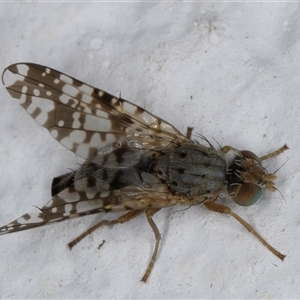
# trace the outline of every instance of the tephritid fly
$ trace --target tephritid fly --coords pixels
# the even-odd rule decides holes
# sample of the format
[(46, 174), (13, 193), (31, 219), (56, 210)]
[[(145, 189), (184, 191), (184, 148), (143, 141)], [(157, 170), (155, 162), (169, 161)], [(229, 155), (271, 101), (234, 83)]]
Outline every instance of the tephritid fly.
[[(248, 150), (240, 151), (228, 145), (216, 150), (211, 144), (204, 146), (191, 138), (191, 129), (185, 136), (169, 123), (155, 116), (138, 106), (126, 100), (116, 97), (48, 67), (30, 63), (19, 63), (7, 67), (3, 72), (2, 80), (11, 96), (17, 99), (27, 112), (41, 125), (49, 130), (50, 134), (64, 146), (86, 160), (79, 169), (53, 179), (51, 200), (36, 213), (29, 213), (0, 228), (0, 235), (28, 229), (71, 218), (93, 214), (123, 211), (127, 213), (112, 221), (104, 220), (92, 227), (67, 245), (71, 248), (93, 231), (102, 226), (124, 223), (144, 212), (155, 236), (155, 246), (153, 254), (142, 280), (146, 283), (155, 262), (161, 237), (152, 216), (162, 208), (177, 205), (187, 205), (202, 204), (211, 211), (231, 215), (256, 237), (274, 254), (283, 261), (285, 256), (268, 244), (249, 224), (227, 207), (216, 202), (222, 190), (226, 188), (229, 197), (239, 205), (248, 206), (256, 202), (261, 197), (263, 190), (275, 191), (274, 181), (276, 177), (274, 173), (270, 173), (261, 165), (263, 161), (278, 155), (288, 149), (286, 145), (275, 151), (260, 157)], [(224, 156), (230, 151), (234, 157), (227, 163)]]

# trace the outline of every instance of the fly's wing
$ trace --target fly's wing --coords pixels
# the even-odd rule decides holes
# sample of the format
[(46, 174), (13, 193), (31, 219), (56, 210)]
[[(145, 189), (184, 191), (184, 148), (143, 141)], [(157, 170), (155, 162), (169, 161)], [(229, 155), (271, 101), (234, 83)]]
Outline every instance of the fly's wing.
[[(147, 187), (135, 186), (124, 187), (118, 190), (114, 190), (104, 189), (100, 192), (94, 187), (87, 188), (83, 191), (79, 191), (72, 187), (68, 187), (51, 199), (46, 205), (41, 208), (39, 213), (28, 213), (6, 225), (0, 227), (0, 235), (24, 230), (45, 225), (75, 217), (79, 217), (94, 214), (101, 212), (136, 210), (142, 210), (150, 207), (159, 202), (159, 207), (169, 206), (172, 200), (171, 198), (176, 196), (169, 194), (166, 185), (162, 184), (157, 178), (153, 177), (147, 179), (150, 183)], [(88, 178), (84, 178), (82, 184), (85, 185)]]
[(64, 146), (83, 158), (90, 158), (100, 153), (102, 148), (110, 144), (119, 143), (124, 144), (129, 147), (148, 149), (166, 149), (174, 146), (174, 143), (192, 142), (180, 133), (175, 127), (138, 106), (128, 101), (116, 97), (62, 73), (44, 66), (30, 63), (18, 63), (9, 66), (3, 71), (2, 80), (4, 85), (12, 97), (17, 99), (24, 108), (39, 124), (48, 129), (52, 136)]
[[(190, 139), (186, 138), (172, 125), (124, 99), (120, 99), (59, 72), (43, 66), (27, 63), (10, 65), (3, 73), (2, 80), (11, 96), (17, 98), (26, 111), (41, 125), (48, 129), (52, 136), (56, 138), (60, 143), (81, 157), (92, 159), (97, 153), (102, 158), (106, 155), (125, 145), (124, 149), (136, 149), (137, 153), (142, 149), (167, 149), (179, 143), (191, 143)], [(159, 202), (159, 207), (168, 206), (172, 197), (167, 188), (157, 177), (145, 173), (145, 185), (112, 186), (103, 180), (100, 193), (96, 186), (85, 185), (94, 179), (89, 180), (89, 174), (76, 181), (77, 188), (74, 184), (74, 171), (54, 179), (52, 189), (53, 198), (35, 214), (26, 214), (14, 221), (0, 228), (0, 235), (40, 226), (74, 217), (82, 216), (101, 212), (129, 210), (130, 209), (141, 210)], [(119, 168), (120, 162), (115, 160), (105, 162)], [(132, 162), (132, 157), (126, 159)], [(126, 158), (122, 155), (122, 161)]]
[(29, 213), (25, 214), (14, 221), (4, 226), (0, 227), (0, 235), (8, 233), (15, 232), (49, 224), (49, 223), (61, 221), (69, 218), (74, 217), (81, 215), (85, 215), (100, 212), (103, 205), (101, 200), (90, 199), (88, 198), (93, 198), (87, 193), (77, 191), (72, 187), (66, 189), (57, 195), (52, 198), (45, 206), (41, 208), (39, 213)]

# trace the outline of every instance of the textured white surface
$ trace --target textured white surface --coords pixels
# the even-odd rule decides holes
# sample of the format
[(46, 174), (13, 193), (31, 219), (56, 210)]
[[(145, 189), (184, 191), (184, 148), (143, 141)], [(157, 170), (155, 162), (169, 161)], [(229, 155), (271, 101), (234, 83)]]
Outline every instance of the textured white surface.
[[(247, 220), (276, 248), (287, 256), (283, 264), (234, 220), (211, 213), (198, 206), (187, 209), (165, 210), (154, 216), (163, 238), (158, 258), (148, 283), (144, 284), (139, 281), (149, 261), (154, 244), (153, 235), (143, 216), (125, 225), (100, 229), (69, 252), (66, 244), (102, 216), (74, 220), (0, 237), (0, 298), (261, 298), (298, 298), (300, 294), (300, 254), (299, 153), (300, 37), (299, 4), (295, 3), (32, 3), (0, 3), (1, 45), (0, 70), (15, 62), (28, 61), (49, 66), (98, 87), (136, 103), (167, 120), (183, 132), (189, 125), (209, 139), (214, 138), (223, 145), (227, 144), (240, 149), (248, 149), (262, 155), (287, 143), (291, 150), (267, 163), (268, 170), (273, 171), (285, 164), (278, 172), (277, 186), (284, 198), (279, 193), (267, 194), (259, 204), (244, 209), (228, 202), (231, 208)], [(3, 87), (0, 94), (1, 108), (0, 114), (1, 174), (0, 225), (5, 224), (47, 202), (50, 197), (50, 184), (53, 177), (67, 172), (68, 168), (75, 168), (82, 161), (54, 140), (48, 132), (33, 121), (19, 105), (11, 98)], [(96, 249), (103, 240), (107, 241), (100, 249)]]

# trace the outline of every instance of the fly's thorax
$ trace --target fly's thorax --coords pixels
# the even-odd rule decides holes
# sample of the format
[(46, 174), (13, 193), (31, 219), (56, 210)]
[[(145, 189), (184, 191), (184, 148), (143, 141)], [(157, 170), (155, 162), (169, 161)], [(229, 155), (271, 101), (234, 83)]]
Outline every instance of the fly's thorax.
[(225, 183), (226, 171), (226, 163), (221, 153), (212, 148), (208, 148), (199, 144), (184, 144), (166, 152), (156, 159), (153, 169), (157, 172), (158, 176), (165, 182), (173, 193), (179, 194), (183, 194), (190, 198), (196, 196), (214, 193), (222, 189)]
[(248, 206), (253, 204), (257, 202), (260, 198), (264, 189), (271, 191), (275, 191), (274, 181), (277, 177), (271, 173), (267, 173), (267, 170), (263, 167), (261, 162), (257, 155), (252, 152), (248, 150), (243, 150), (236, 153), (236, 155), (232, 161), (229, 165), (227, 176), (227, 189), (228, 193), (236, 203), (242, 206)]

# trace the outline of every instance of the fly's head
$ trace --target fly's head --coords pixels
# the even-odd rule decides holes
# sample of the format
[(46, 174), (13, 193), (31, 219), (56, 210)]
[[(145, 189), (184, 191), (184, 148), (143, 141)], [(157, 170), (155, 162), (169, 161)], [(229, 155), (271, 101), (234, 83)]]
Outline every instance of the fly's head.
[(272, 173), (268, 173), (266, 169), (262, 165), (261, 160), (252, 152), (247, 150), (243, 150), (235, 153), (236, 154), (233, 160), (229, 166), (227, 177), (227, 191), (231, 198), (238, 204), (242, 206), (249, 206), (257, 202), (260, 198), (264, 189), (272, 192), (276, 190), (274, 183), (274, 181), (277, 177)]

